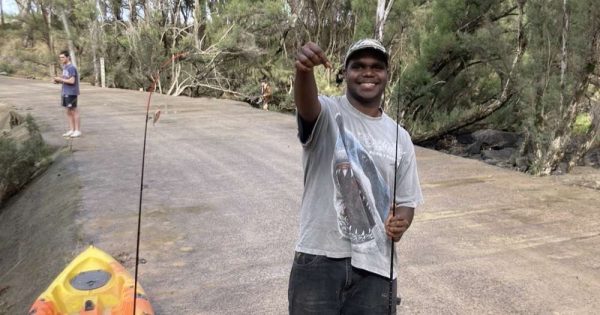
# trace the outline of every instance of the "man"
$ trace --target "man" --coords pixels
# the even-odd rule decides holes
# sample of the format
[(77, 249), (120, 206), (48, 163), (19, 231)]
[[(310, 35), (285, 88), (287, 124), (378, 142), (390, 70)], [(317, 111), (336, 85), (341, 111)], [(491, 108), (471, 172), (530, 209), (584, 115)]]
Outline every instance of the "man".
[(268, 111), (268, 109), (269, 103), (272, 97), (272, 90), (267, 80), (265, 78), (261, 83), (261, 95), (263, 106), (263, 110)]
[(71, 63), (70, 56), (68, 51), (62, 51), (59, 55), (59, 59), (63, 67), (62, 77), (53, 77), (54, 83), (62, 83), (61, 100), (62, 106), (66, 108), (67, 119), (69, 124), (69, 130), (62, 136), (74, 138), (81, 137), (79, 112), (77, 105), (77, 98), (80, 93), (78, 73), (76, 67)]
[[(391, 241), (398, 242), (411, 224), (415, 207), (423, 201), (417, 173), (414, 149), (409, 134), (382, 111), (381, 103), (388, 80), (388, 55), (386, 50), (377, 40), (365, 39), (353, 44), (346, 54), (344, 65), (344, 78), (347, 84), (345, 95), (336, 97), (318, 96), (313, 68), (320, 65), (331, 68), (331, 64), (321, 49), (315, 43), (308, 43), (301, 48), (296, 58), (294, 92), (300, 141), (303, 145), (304, 191), (300, 214), (300, 233), (290, 277), (288, 296), (290, 314), (389, 314)], [(396, 178), (395, 200), (391, 201), (395, 174)], [(392, 297), (396, 296), (396, 284), (394, 279)], [(394, 298), (392, 305), (394, 314), (396, 302)], [(392, 217), (392, 204), (396, 207)], [(398, 156), (396, 160), (396, 144), (398, 148)]]

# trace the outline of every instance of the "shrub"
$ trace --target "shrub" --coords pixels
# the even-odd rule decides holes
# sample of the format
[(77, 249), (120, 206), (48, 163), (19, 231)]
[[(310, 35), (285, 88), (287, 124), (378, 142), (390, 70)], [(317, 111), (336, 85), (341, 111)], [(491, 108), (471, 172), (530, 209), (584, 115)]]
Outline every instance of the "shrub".
[(34, 173), (44, 164), (50, 152), (49, 148), (45, 143), (42, 138), (37, 125), (31, 115), (27, 115), (25, 122), (25, 126), (29, 132), (29, 136), (24, 142), (20, 143), (11, 138), (0, 136), (0, 202), (19, 191), (31, 178)]
[(586, 113), (582, 113), (577, 116), (575, 122), (573, 126), (573, 130), (575, 134), (580, 135), (587, 133), (592, 126), (592, 118), (590, 114)]

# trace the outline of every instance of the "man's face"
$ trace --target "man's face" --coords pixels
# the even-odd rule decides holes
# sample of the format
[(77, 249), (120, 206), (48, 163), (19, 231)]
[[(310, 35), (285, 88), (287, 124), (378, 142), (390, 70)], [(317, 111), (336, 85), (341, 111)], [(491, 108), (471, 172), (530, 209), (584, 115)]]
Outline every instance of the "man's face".
[(362, 106), (379, 106), (384, 91), (388, 80), (388, 73), (386, 64), (378, 55), (367, 50), (358, 52), (349, 61), (345, 71), (345, 76), (347, 84), (347, 92), (348, 96), (359, 102)]
[(69, 58), (67, 57), (62, 54), (59, 55), (59, 60), (61, 63), (62, 64), (67, 64), (69, 62)]

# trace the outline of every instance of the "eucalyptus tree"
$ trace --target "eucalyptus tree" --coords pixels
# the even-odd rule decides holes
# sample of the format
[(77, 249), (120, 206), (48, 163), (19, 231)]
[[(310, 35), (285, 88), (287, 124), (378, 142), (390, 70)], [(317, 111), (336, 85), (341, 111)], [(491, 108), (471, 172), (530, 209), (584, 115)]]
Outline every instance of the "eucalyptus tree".
[[(527, 138), (523, 144), (522, 153), (529, 163), (528, 171), (534, 174), (546, 175), (556, 171), (564, 163), (563, 170), (569, 170), (597, 139), (598, 129), (598, 96), (599, 86), (593, 82), (597, 76), (600, 59), (600, 10), (593, 0), (573, 1), (552, 1), (530, 0), (528, 4), (528, 57), (523, 64), (521, 94), (517, 113), (523, 122), (522, 129)], [(589, 117), (591, 122), (582, 132), (575, 128), (577, 117)]]
[(588, 98), (598, 90), (592, 83), (598, 62), (599, 9), (590, 0), (578, 1), (557, 0), (553, 1), (534, 0), (498, 1), (484, 0), (475, 2), (456, 0), (421, 1), (413, 11), (407, 50), (403, 55), (406, 66), (403, 70), (397, 92), (400, 97), (401, 119), (411, 131), (416, 143), (437, 138), (478, 122), (483, 122), (494, 128), (517, 131), (525, 135), (522, 147), (514, 157), (529, 173), (543, 175), (556, 171), (562, 162), (572, 166), (595, 141), (598, 129), (591, 127), (574, 143), (574, 123), (581, 113), (595, 118)]
[(423, 11), (413, 16), (417, 21), (410, 30), (409, 52), (405, 61), (407, 65), (400, 78), (398, 90), (403, 121), (412, 132), (416, 142), (432, 139), (469, 125), (486, 117), (515, 100), (515, 72), (523, 55), (525, 46), (524, 33), (524, 2), (483, 0), (475, 2), (456, 0), (432, 0), (415, 9)]

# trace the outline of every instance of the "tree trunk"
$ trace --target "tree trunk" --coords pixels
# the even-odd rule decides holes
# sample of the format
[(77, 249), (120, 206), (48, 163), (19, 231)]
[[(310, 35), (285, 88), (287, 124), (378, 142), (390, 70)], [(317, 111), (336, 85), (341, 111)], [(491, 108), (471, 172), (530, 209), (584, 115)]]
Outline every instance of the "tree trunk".
[(93, 85), (95, 86), (99, 86), (100, 79), (100, 75), (99, 62), (97, 55), (98, 29), (98, 22), (94, 21), (91, 29), (90, 30), (90, 35), (92, 40), (91, 42), (92, 50), (91, 48), (92, 54), (94, 74), (94, 78)]
[[(590, 46), (589, 59), (585, 61), (587, 65), (584, 70), (580, 75), (583, 79), (575, 85), (573, 96), (568, 107), (561, 112), (562, 118), (559, 122), (555, 135), (546, 152), (541, 159), (539, 175), (549, 175), (556, 169), (563, 160), (567, 146), (570, 142), (572, 138), (572, 126), (580, 109), (581, 100), (587, 91), (597, 63), (597, 57), (600, 50), (600, 30), (596, 30), (591, 40)], [(589, 139), (583, 145), (585, 148)], [(577, 161), (568, 163), (573, 164)], [(567, 13), (564, 6), (565, 14)]]
[(376, 18), (375, 29), (374, 33), (377, 40), (382, 41), (384, 33), (384, 29), (387, 18), (393, 4), (394, 0), (377, 0)]
[(194, 9), (193, 13), (194, 17), (194, 26), (193, 33), (195, 46), (197, 50), (202, 50), (202, 46), (203, 34), (201, 34), (201, 25), (203, 22), (202, 7), (201, 3), (202, 4), (200, 0), (195, 0), (194, 3)]
[(64, 28), (67, 35), (68, 40), (68, 44), (71, 61), (75, 67), (77, 67), (77, 63), (76, 58), (74, 46), (67, 18), (64, 9), (60, 9), (60, 15), (63, 25)]
[(173, 16), (172, 21), (173, 19), (172, 24), (173, 26), (178, 27), (180, 26), (180, 16), (181, 4), (181, 0), (175, 0), (175, 1), (172, 12)]
[(569, 15), (567, 9), (567, 0), (563, 0), (563, 14), (562, 41), (561, 55), (560, 70), (560, 108), (559, 112), (563, 113), (565, 102), (565, 75), (567, 67), (567, 42), (569, 27)]
[(3, 0), (0, 0), (0, 25), (4, 26), (5, 24), (3, 8)]
[(122, 0), (112, 0), (114, 1), (110, 1), (111, 5), (111, 9), (113, 16), (116, 20), (121, 21), (122, 19), (122, 7), (123, 5)]
[(583, 137), (584, 141), (581, 145), (571, 156), (567, 164), (567, 172), (569, 172), (573, 167), (577, 165), (579, 161), (590, 149), (596, 140), (600, 132), (600, 104), (598, 103), (592, 105), (590, 113), (592, 119), (592, 123), (589, 130), (587, 132)]
[[(567, 9), (567, 0), (563, 0), (563, 20), (561, 42), (560, 78), (560, 96), (558, 113), (563, 117), (558, 127), (553, 140), (543, 157), (541, 162), (540, 175), (550, 175), (552, 171), (557, 168), (564, 155), (565, 146), (569, 143), (571, 136), (569, 130), (571, 118), (568, 112), (565, 112), (565, 76), (567, 65), (567, 46), (569, 22), (569, 17)], [(574, 109), (577, 108), (577, 101), (573, 100), (570, 106)]]
[[(19, 20), (26, 21), (29, 15), (31, 15), (31, 11), (32, 5), (31, 0), (17, 0), (15, 1), (19, 9)], [(23, 23), (23, 27), (25, 32), (25, 35), (22, 41), (22, 46), (28, 48), (33, 46), (34, 37), (33, 36), (33, 30), (32, 26), (27, 23)]]
[[(46, 26), (46, 40), (50, 56), (54, 58), (55, 54), (54, 43), (52, 34), (52, 30), (51, 21), (52, 15), (51, 8), (46, 6), (42, 5), (41, 10), (45, 26)], [(48, 71), (51, 77), (56, 75), (56, 62), (50, 62)]]
[(137, 2), (136, 0), (130, 0), (129, 2), (128, 0), (129, 8), (130, 20), (132, 24), (135, 24), (137, 20), (137, 14), (136, 10)]
[(103, 1), (96, 0), (96, 4), (98, 8), (99, 11), (100, 9), (100, 13), (102, 17), (102, 21), (104, 21), (108, 20), (108, 8), (107, 4)]

